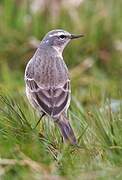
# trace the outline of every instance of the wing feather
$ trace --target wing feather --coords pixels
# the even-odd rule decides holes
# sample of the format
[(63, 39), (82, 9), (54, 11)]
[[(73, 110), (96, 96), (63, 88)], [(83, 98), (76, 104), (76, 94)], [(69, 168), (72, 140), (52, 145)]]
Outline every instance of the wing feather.
[(33, 79), (28, 79), (26, 78), (27, 85), (30, 90), (32, 98), (36, 100), (36, 101), (43, 111), (53, 117), (55, 117), (59, 115), (66, 107), (69, 97), (69, 92), (70, 94), (69, 87), (69, 79), (66, 83), (61, 86), (55, 87), (45, 88), (45, 89), (40, 87)]
[[(63, 60), (58, 57), (50, 57), (50, 54), (47, 54), (49, 58), (46, 58), (46, 54), (43, 58), (43, 54), (39, 55), (39, 57), (38, 54), (31, 59), (26, 68), (25, 73), (25, 78), (27, 90), (29, 95), (30, 95), (33, 102), (36, 102), (38, 109), (43, 111), (54, 118), (58, 117), (62, 112), (66, 110), (69, 104), (70, 96), (70, 83), (68, 75), (68, 71), (66, 66)], [(44, 59), (46, 60), (41, 60)]]

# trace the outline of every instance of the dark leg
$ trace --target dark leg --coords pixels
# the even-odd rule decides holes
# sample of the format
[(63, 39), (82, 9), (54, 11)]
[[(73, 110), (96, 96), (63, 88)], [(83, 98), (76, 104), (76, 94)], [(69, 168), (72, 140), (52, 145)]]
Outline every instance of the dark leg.
[(37, 127), (41, 120), (45, 115), (45, 113), (42, 113), (42, 114), (38, 121), (33, 129), (35, 129)]

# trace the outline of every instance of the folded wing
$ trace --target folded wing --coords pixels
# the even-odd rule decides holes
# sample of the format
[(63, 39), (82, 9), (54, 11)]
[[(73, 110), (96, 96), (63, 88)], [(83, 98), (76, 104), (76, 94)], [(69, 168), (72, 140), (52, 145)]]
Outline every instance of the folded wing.
[(32, 97), (45, 113), (49, 115), (54, 118), (58, 117), (66, 108), (68, 104), (68, 101), (70, 97), (70, 82), (68, 79), (65, 83), (58, 85), (60, 86), (54, 87), (41, 87), (41, 86), (37, 84), (37, 82), (33, 79), (26, 78), (26, 82), (27, 86), (29, 89), (31, 93)]

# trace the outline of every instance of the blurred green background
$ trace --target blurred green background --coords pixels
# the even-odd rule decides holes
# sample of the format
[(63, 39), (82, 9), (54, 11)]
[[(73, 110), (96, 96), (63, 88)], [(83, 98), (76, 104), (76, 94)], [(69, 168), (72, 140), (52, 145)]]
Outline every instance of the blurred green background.
[[(72, 91), (72, 101), (69, 116), (73, 120), (72, 113), (75, 113), (82, 123), (82, 133), (84, 134), (84, 130), (87, 125), (91, 128), (92, 117), (87, 114), (94, 106), (100, 109), (102, 105), (105, 109), (107, 98), (110, 104), (118, 114), (113, 114), (106, 117), (100, 117), (98, 113), (94, 110), (92, 115), (96, 117), (97, 121), (93, 116), (93, 125), (97, 125), (97, 130), (93, 128), (91, 131), (95, 133), (97, 137), (104, 138), (104, 130), (110, 140), (113, 144), (99, 144), (99, 147), (96, 151), (94, 145), (95, 141), (88, 131), (84, 138), (92, 140), (87, 142), (87, 153), (83, 152), (80, 154), (86, 158), (80, 158), (81, 164), (86, 161), (89, 164), (77, 168), (76, 174), (79, 176), (84, 168), (86, 172), (88, 172), (86, 176), (84, 171), (81, 176), (84, 179), (88, 179), (90, 175), (90, 171), (94, 169), (96, 170), (109, 166), (117, 166), (117, 171), (113, 172), (110, 169), (110, 179), (122, 178), (122, 174), (118, 176), (120, 162), (122, 162), (122, 153), (114, 151), (110, 152), (107, 151), (109, 159), (104, 149), (106, 145), (111, 146), (118, 146), (122, 151), (122, 130), (119, 131), (120, 126), (122, 129), (122, 120), (121, 118), (122, 110), (118, 108), (122, 98), (122, 62), (121, 58), (122, 54), (122, 0), (116, 0), (55, 0), (0, 0), (0, 94), (4, 97), (10, 95), (21, 107), (27, 117), (34, 119), (36, 116), (31, 108), (28, 109), (27, 101), (25, 96), (24, 73), (25, 67), (27, 63), (32, 56), (41, 40), (46, 33), (51, 30), (60, 28), (68, 31), (72, 33), (84, 33), (85, 37), (81, 39), (71, 42), (65, 50), (64, 55), (63, 55), (70, 72)], [(60, 174), (71, 178), (72, 170), (76, 164), (79, 165), (79, 160), (73, 159), (68, 160), (66, 152), (68, 152), (66, 148), (61, 155), (64, 159), (60, 161), (64, 167), (67, 166), (67, 161), (72, 162), (72, 165), (63, 170), (61, 165), (57, 172), (57, 166), (53, 165), (54, 161), (47, 158), (43, 158), (44, 165), (48, 160), (48, 163), (55, 167), (54, 174)], [(27, 179), (32, 175), (29, 175), (28, 170), (20, 166), (9, 170), (8, 166), (7, 175), (2, 170), (6, 172), (0, 162), (0, 172), (3, 172), (2, 177), (6, 179)], [(7, 137), (11, 134), (6, 127), (4, 119), (8, 118), (11, 126), (13, 127), (11, 115), (6, 117), (6, 113), (11, 111), (6, 103), (6, 98), (3, 102), (1, 99), (1, 109), (0, 121), (1, 133), (8, 132)], [(8, 146), (8, 140), (6, 144), (1, 135), (1, 144), (2, 148), (0, 157), (13, 158), (15, 159), (19, 157), (11, 156), (11, 149), (8, 155), (4, 150), (14, 148), (12, 152), (16, 151), (12, 144)], [(116, 138), (112, 127), (109, 129), (106, 125), (110, 119), (116, 117), (118, 124), (114, 124), (117, 134)], [(32, 143), (29, 147), (26, 141), (23, 152), (34, 160), (38, 160), (38, 155), (35, 156), (31, 151), (26, 152), (25, 148), (34, 148)], [(101, 178), (102, 179), (109, 179), (107, 172), (103, 170), (103, 174), (99, 173), (96, 175), (92, 171), (93, 179)], [(43, 156), (45, 156), (45, 146), (41, 147), (34, 141), (36, 145), (35, 152), (40, 153), (38, 148), (42, 148)], [(97, 158), (96, 153), (101, 154), (99, 168), (97, 169)], [(32, 179), (39, 179), (38, 174), (41, 171), (36, 163), (38, 171)], [(89, 166), (91, 153), (95, 158)], [(15, 109), (16, 105), (10, 100), (9, 102)], [(20, 127), (17, 120), (15, 117), (16, 125), (14, 126)], [(15, 147), (18, 143), (19, 139), (14, 144)], [(60, 141), (57, 146), (60, 150)], [(98, 123), (97, 120), (102, 122), (103, 125)], [(76, 121), (74, 127), (78, 128)], [(14, 133), (10, 136), (14, 138)], [(23, 146), (23, 140), (20, 145)], [(87, 117), (89, 122), (86, 121)], [(84, 145), (83, 141), (81, 144)], [(79, 151), (77, 155), (79, 156)], [(62, 178), (58, 176), (57, 178)]]

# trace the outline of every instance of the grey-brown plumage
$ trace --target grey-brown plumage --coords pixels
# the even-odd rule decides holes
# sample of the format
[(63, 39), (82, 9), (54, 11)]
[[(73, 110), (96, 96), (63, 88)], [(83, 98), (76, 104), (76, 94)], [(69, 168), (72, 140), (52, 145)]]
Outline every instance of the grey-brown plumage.
[(29, 100), (32, 106), (37, 109), (40, 113), (41, 114), (45, 114), (52, 117), (54, 120), (58, 125), (64, 138), (64, 140), (68, 141), (72, 144), (76, 144), (76, 138), (67, 118), (67, 110), (70, 104), (70, 82), (68, 72), (68, 70), (63, 59), (62, 54), (64, 48), (71, 39), (77, 38), (83, 36), (81, 35), (73, 35), (63, 30), (53, 30), (48, 33), (44, 38), (40, 44), (39, 47), (32, 58), (27, 65), (25, 72), (26, 93)]

